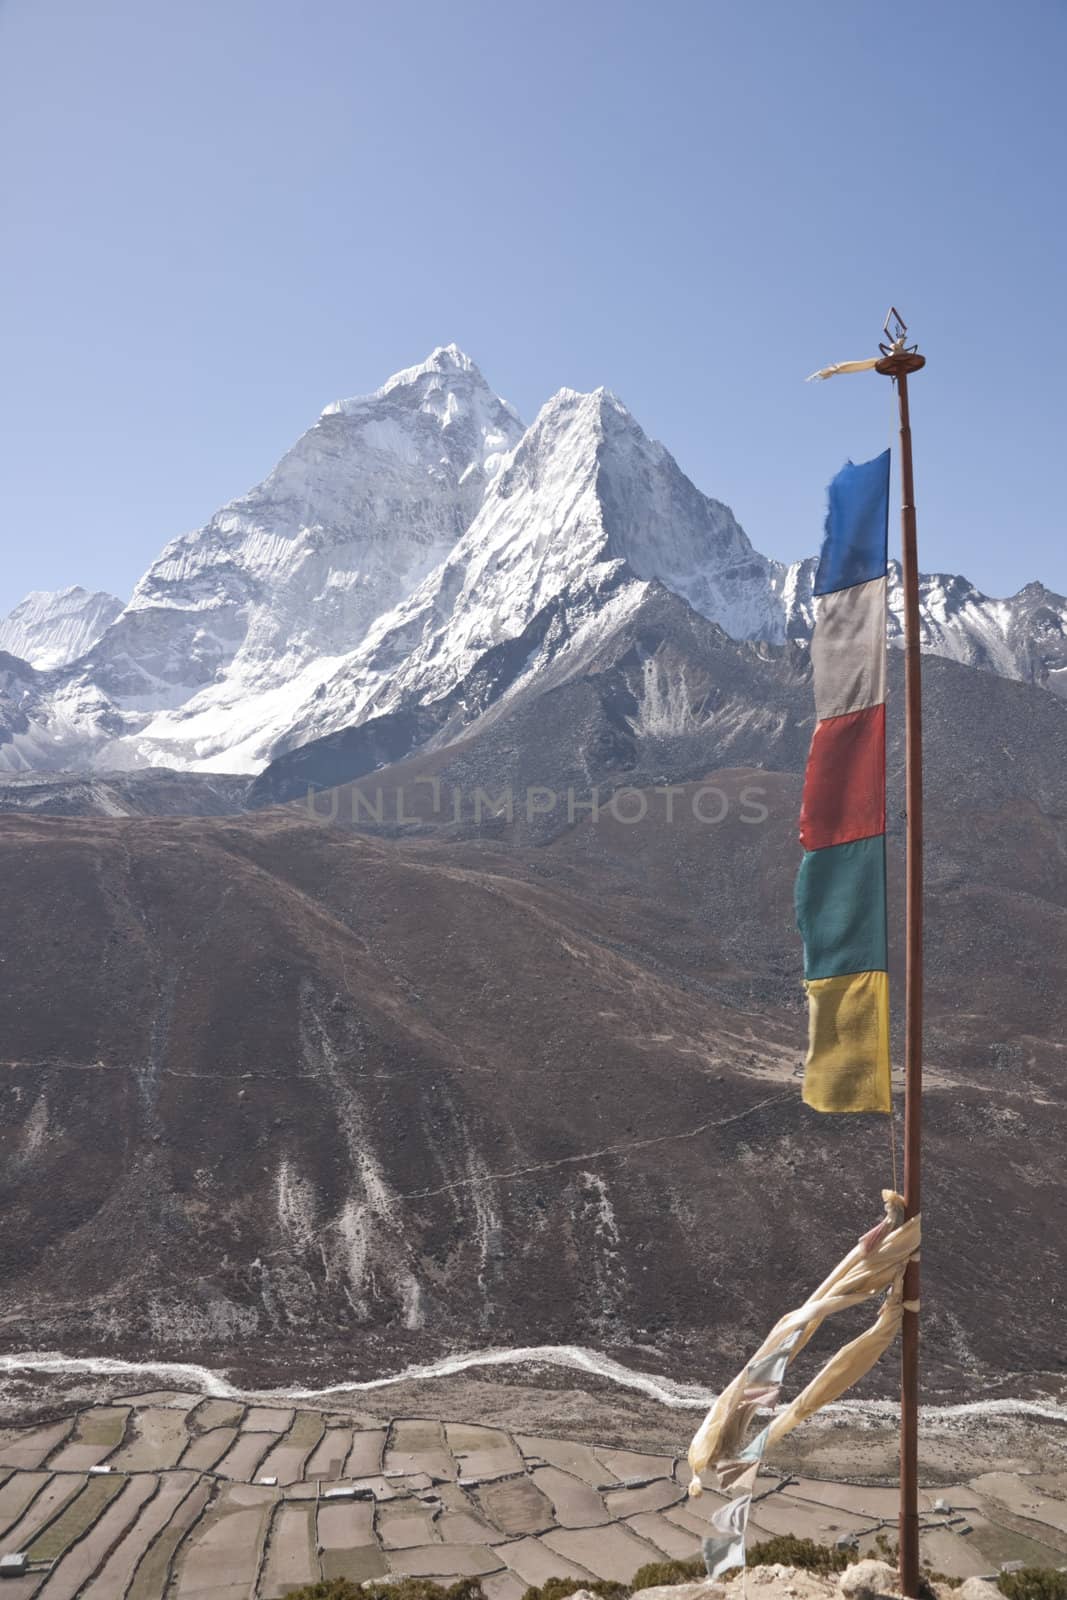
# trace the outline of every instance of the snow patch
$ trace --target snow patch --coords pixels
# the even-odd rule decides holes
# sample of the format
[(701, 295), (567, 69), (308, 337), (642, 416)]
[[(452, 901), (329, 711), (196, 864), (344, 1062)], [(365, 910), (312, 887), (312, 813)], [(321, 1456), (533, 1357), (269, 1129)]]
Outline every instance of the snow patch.
[(312, 1243), (317, 1233), (317, 1208), (315, 1190), (310, 1181), (297, 1173), (288, 1159), (284, 1157), (279, 1164), (275, 1182), (277, 1216), (281, 1228), (299, 1248), (308, 1248)]
[(643, 680), (638, 713), (628, 721), (635, 734), (664, 738), (689, 733), (697, 727), (697, 721), (693, 713), (686, 675), (683, 669), (672, 676), (668, 668), (653, 657), (646, 657), (642, 664)]

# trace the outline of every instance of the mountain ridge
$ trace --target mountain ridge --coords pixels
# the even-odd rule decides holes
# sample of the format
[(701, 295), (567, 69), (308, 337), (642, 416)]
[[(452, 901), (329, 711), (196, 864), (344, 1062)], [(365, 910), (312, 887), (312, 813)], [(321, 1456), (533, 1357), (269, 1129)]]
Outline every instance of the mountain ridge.
[[(0, 1223), (9, 1266), (2, 1293), (5, 1343), (238, 1363), (268, 1345), (321, 1369), (371, 1372), (471, 1344), (490, 1327), (501, 1343), (588, 1342), (618, 1353), (669, 1337), (671, 1368), (726, 1380), (765, 1318), (793, 1303), (870, 1217), (889, 1159), (883, 1120), (818, 1118), (802, 1105), (795, 1071), (806, 1035), (791, 896), (803, 731), (792, 712), (808, 692), (803, 651), (734, 641), (664, 589), (648, 591), (670, 653), (684, 628), (721, 661), (708, 675), (727, 697), (729, 662), (748, 673), (764, 715), (737, 744), (729, 699), (715, 703), (709, 730), (626, 741), (654, 617), (605, 647), (602, 661), (487, 728), (367, 781), (422, 800), (423, 815), (395, 826), (289, 806), (233, 817), (5, 817), (1, 840), (10, 912), (0, 933), (10, 989), (7, 1088), (0, 1111)], [(930, 1212), (955, 1218), (930, 1237), (930, 1397), (1048, 1371), (1059, 1322), (1055, 1246), (1062, 1209), (1062, 932), (1067, 923), (1064, 787), (1067, 715), (1052, 695), (935, 659), (928, 674), (926, 1121)], [(450, 797), (550, 777), (557, 784), (623, 780), (628, 804), (558, 812), (540, 832), (524, 814), (452, 821)], [(901, 695), (889, 696), (890, 971), (898, 995), (901, 975)], [(1024, 1323), (1012, 1316), (1022, 1275), (1030, 1287)], [(762, 764), (718, 765), (723, 749)], [(974, 1316), (976, 1281), (989, 1315)]]
[[(584, 594), (588, 626), (594, 627), (601, 602), (622, 610), (640, 605), (643, 582), (658, 581), (735, 637), (805, 642), (811, 631), (813, 557), (786, 565), (756, 552), (729, 507), (702, 493), (609, 390), (558, 390), (527, 429), (460, 348), (451, 344), (396, 374), (372, 394), (333, 402), (260, 484), (222, 509), (200, 530), (171, 541), (139, 582), (129, 602), (76, 659), (45, 670), (16, 661), (0, 679), (0, 771), (168, 767), (193, 772), (258, 772), (296, 748), (351, 725), (446, 697), (474, 670), (479, 657), (521, 636), (544, 608)], [(1035, 581), (1004, 601), (988, 598), (961, 576), (932, 574), (922, 578), (923, 644), (934, 653), (1067, 695), (1067, 601)], [(900, 637), (899, 568), (890, 571), (890, 639)], [(622, 561), (630, 586), (610, 570)], [(542, 644), (540, 669), (554, 657)]]

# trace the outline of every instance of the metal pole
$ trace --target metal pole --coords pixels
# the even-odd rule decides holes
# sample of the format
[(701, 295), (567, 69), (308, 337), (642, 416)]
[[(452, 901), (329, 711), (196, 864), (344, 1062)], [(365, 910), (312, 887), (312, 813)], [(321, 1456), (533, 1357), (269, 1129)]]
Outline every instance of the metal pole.
[[(923, 985), (923, 845), (922, 726), (919, 579), (907, 373), (919, 370), (926, 363), (916, 350), (904, 350), (903, 339), (906, 331), (900, 323), (900, 333), (876, 369), (894, 378), (897, 386), (900, 425), (902, 561), (905, 657), (905, 709), (906, 879), (904, 1193), (907, 1218), (920, 1212)], [(913, 1599), (919, 1595), (920, 1569), (918, 1501), (918, 1422), (919, 1310), (904, 1310), (902, 1332), (899, 1557), (902, 1594)], [(907, 1265), (902, 1293), (906, 1303), (918, 1307), (921, 1269), (917, 1259)]]

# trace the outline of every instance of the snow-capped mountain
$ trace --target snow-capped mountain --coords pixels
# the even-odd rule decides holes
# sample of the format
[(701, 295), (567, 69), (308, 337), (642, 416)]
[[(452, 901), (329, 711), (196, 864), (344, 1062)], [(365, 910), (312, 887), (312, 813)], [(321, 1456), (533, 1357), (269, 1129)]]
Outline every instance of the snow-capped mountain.
[(0, 651), (19, 657), (41, 671), (63, 666), (81, 656), (94, 644), (123, 609), (123, 601), (103, 591), (90, 592), (77, 585), (56, 591), (31, 591), (0, 623)]
[[(944, 574), (920, 574), (921, 643), (924, 651), (1003, 676), (1033, 683), (1067, 698), (1067, 600), (1038, 582), (1030, 582), (1010, 598), (998, 599), (986, 596), (964, 577)], [(802, 641), (810, 637), (814, 616), (812, 589), (817, 561), (809, 558), (778, 569), (773, 583), (783, 605), (786, 635)], [(889, 642), (900, 645), (903, 640), (903, 603), (900, 562), (889, 562)]]
[(640, 602), (649, 579), (657, 579), (737, 637), (780, 638), (782, 618), (771, 589), (772, 564), (756, 553), (728, 508), (698, 492), (661, 445), (650, 440), (619, 401), (602, 389), (586, 396), (565, 388), (548, 402), (485, 494), (481, 508), (449, 556), (396, 610), (378, 619), (363, 642), (302, 707), (277, 753), (362, 719), (395, 710), (402, 704), (437, 701), (454, 689), (488, 650), (519, 636), (545, 607), (564, 598), (568, 626), (557, 625), (533, 652), (519, 681), (585, 644), (587, 635), (615, 625)]
[[(700, 492), (612, 394), (558, 391), (528, 430), (453, 344), (392, 378), (373, 395), (332, 404), (261, 484), (217, 513), (203, 529), (173, 541), (150, 567), (127, 605), (75, 660), (38, 671), (50, 658), (8, 661), (0, 678), (0, 769), (44, 771), (162, 766), (195, 771), (257, 772), (279, 754), (354, 724), (462, 696), (473, 672), (511, 642), (528, 641), (528, 654), (505, 673), (509, 695), (535, 676), (557, 674), (638, 607), (653, 579), (736, 638), (779, 643), (811, 632), (813, 559), (785, 565), (758, 554), (727, 507)], [(985, 598), (963, 578), (934, 576), (923, 579), (923, 625), (928, 650), (1067, 695), (1067, 601), (1034, 584), (1004, 601)], [(899, 581), (890, 596), (899, 633)]]
[(463, 353), (452, 346), (435, 351), (426, 362), (398, 373), (373, 395), (333, 403), (261, 484), (217, 513), (203, 529), (172, 541), (149, 569), (110, 628), (51, 691), (44, 714), (0, 751), (9, 768), (154, 765), (221, 770), (256, 770), (271, 742), (289, 727), (293, 710), (364, 635), (371, 621), (403, 599), (450, 551), (473, 517), (487, 482), (523, 432), (522, 424)]

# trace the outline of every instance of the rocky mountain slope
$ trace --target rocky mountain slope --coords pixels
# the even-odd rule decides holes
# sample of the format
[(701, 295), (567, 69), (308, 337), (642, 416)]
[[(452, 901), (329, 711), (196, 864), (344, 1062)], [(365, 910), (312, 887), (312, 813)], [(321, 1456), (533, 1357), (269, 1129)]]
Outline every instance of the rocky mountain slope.
[(169, 769), (142, 768), (118, 773), (27, 773), (7, 776), (0, 784), (0, 812), (24, 811), (59, 816), (208, 816), (234, 814), (243, 809), (253, 780), (249, 776), (176, 772)]
[[(784, 566), (757, 553), (727, 507), (700, 492), (612, 395), (560, 390), (527, 430), (464, 354), (451, 345), (391, 379), (375, 395), (332, 405), (262, 484), (215, 515), (205, 528), (174, 541), (145, 574), (127, 607), (71, 662), (41, 650), (36, 660), (0, 658), (0, 770), (114, 770), (147, 766), (252, 773), (316, 739), (396, 714), (437, 726), (433, 708), (528, 639), (536, 642), (524, 671), (510, 659), (509, 686), (575, 660), (642, 608), (647, 584), (656, 583), (737, 639), (804, 642), (810, 632), (812, 559)], [(1009, 600), (990, 600), (961, 577), (924, 578), (923, 633), (929, 651), (1067, 695), (1067, 601), (1034, 583)], [(63, 634), (59, 612), (34, 614), (41, 639)], [(29, 648), (27, 624), (10, 622), (7, 649)], [(894, 628), (899, 632), (899, 592), (894, 589)]]
[[(5, 817), (0, 836), (8, 908), (0, 932), (8, 1005), (0, 1115), (0, 1328), (5, 1346), (180, 1353), (220, 1366), (277, 1343), (302, 1370), (360, 1374), (474, 1344), (588, 1343), (673, 1374), (727, 1378), (741, 1349), (815, 1280), (873, 1215), (892, 1166), (883, 1120), (820, 1118), (803, 1107), (795, 1074), (805, 1031), (791, 902), (807, 660), (794, 648), (739, 644), (698, 618), (688, 640), (665, 613), (658, 645), (647, 614), (641, 638), (611, 640), (600, 661), (533, 700), (504, 702), (457, 741), (369, 774), (358, 787), (381, 820), (354, 806), (353, 789), (249, 816), (205, 819)], [(1064, 1227), (1062, 1053), (1067, 935), (1067, 706), (1036, 688), (931, 658), (927, 664), (928, 758), (927, 1396), (1026, 1389), (1059, 1361), (1056, 1243)], [(699, 664), (718, 698), (694, 734), (680, 705), (660, 721), (670, 666), (684, 658), (697, 709)], [(891, 694), (891, 883), (900, 884), (900, 693)], [(514, 804), (477, 814), (477, 788), (497, 797), (510, 786)], [(560, 790), (554, 808), (527, 809), (529, 788)], [(588, 810), (595, 783), (626, 798)], [(695, 615), (661, 588), (665, 610)]]
[(562, 797), (570, 787), (582, 793), (598, 783), (610, 789), (641, 774), (647, 783), (666, 773), (676, 782), (718, 764), (767, 764), (801, 770), (814, 717), (807, 650), (732, 639), (658, 582), (637, 582), (617, 563), (602, 576), (599, 590), (575, 589), (544, 606), (518, 637), (489, 649), (446, 696), (421, 704), (409, 702), (280, 755), (255, 779), (248, 797), (251, 807), (305, 797), (310, 789), (329, 788), (421, 752), (434, 768), (470, 758), (485, 781), (547, 786)]

